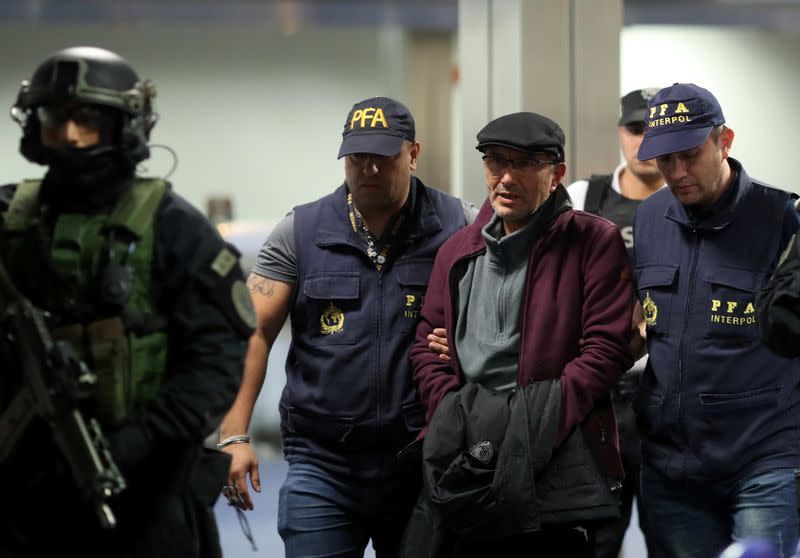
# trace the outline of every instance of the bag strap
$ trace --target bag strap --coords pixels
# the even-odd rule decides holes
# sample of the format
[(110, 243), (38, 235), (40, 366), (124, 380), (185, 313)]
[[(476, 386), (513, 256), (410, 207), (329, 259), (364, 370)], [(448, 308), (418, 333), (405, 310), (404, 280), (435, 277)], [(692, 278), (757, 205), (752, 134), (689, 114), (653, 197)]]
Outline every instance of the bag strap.
[(584, 203), (584, 211), (595, 214), (599, 214), (601, 206), (607, 190), (611, 184), (612, 175), (592, 175), (588, 182), (588, 186)]

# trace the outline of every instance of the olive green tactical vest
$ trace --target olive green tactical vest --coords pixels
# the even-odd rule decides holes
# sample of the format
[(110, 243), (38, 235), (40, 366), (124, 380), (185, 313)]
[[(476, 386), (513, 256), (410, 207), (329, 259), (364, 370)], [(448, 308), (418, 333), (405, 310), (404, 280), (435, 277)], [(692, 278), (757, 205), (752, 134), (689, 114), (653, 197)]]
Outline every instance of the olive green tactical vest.
[[(166, 321), (156, 313), (151, 301), (151, 282), (154, 238), (153, 225), (156, 211), (167, 188), (164, 180), (137, 178), (109, 213), (96, 215), (60, 214), (51, 229), (41, 221), (38, 196), (41, 180), (27, 180), (20, 183), (5, 215), (1, 216), (0, 254), (15, 283), (21, 286), (34, 305), (52, 314), (53, 338), (68, 341), (97, 376), (96, 390), (89, 411), (106, 425), (117, 425), (135, 408), (156, 396), (165, 374), (167, 353)], [(108, 280), (108, 275), (118, 277), (120, 268), (127, 268), (120, 281)], [(103, 292), (111, 292), (117, 302), (109, 303)]]

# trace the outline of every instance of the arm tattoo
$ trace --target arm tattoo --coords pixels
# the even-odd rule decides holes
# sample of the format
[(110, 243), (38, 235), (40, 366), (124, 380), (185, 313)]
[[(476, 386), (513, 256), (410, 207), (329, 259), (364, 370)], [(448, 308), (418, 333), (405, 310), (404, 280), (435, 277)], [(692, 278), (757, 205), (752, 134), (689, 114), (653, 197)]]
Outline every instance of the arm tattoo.
[(275, 293), (275, 283), (270, 279), (251, 273), (247, 280), (247, 287), (250, 292), (259, 294), (266, 297), (272, 297)]

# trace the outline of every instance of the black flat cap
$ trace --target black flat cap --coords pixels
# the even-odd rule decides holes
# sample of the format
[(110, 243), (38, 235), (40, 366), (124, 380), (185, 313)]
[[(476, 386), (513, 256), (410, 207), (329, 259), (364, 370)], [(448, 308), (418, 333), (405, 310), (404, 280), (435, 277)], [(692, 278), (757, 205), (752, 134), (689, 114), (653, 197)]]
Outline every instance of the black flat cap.
[(522, 151), (531, 152), (549, 151), (555, 154), (563, 161), (564, 155), (565, 134), (559, 125), (552, 120), (540, 114), (528, 112), (519, 112), (500, 117), (488, 123), (477, 135), (478, 144), (475, 148), (484, 153), (486, 147), (493, 145), (508, 147)]

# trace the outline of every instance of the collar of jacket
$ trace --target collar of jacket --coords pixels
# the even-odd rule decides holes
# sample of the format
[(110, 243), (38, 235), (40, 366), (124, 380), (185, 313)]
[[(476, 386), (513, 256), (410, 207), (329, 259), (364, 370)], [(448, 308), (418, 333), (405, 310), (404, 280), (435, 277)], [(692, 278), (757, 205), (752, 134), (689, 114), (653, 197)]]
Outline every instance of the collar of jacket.
[[(547, 224), (537, 236), (542, 237), (549, 235), (551, 231), (558, 227), (572, 216), (572, 203), (565, 187), (560, 183), (545, 203), (552, 204), (551, 210), (551, 215)], [(469, 228), (470, 234), (463, 247), (463, 251), (470, 255), (486, 249), (486, 243), (482, 235), (482, 229), (494, 216), (494, 211), (488, 197), (483, 204), (475, 221)]]
[[(433, 235), (442, 230), (442, 224), (436, 213), (436, 209), (425, 185), (417, 177), (412, 177), (410, 187), (411, 205), (409, 218), (404, 227), (405, 233), (401, 232), (399, 243), (409, 243), (419, 238)], [(315, 241), (317, 246), (348, 245), (358, 248), (363, 247), (363, 242), (357, 232), (353, 230), (348, 218), (346, 197), (347, 193), (347, 186), (344, 182), (328, 199), (333, 205), (331, 209), (333, 216), (331, 220), (319, 224)]]
[(712, 207), (710, 213), (699, 219), (694, 220), (684, 206), (672, 195), (664, 216), (687, 228), (708, 231), (721, 230), (733, 221), (737, 213), (742, 206), (741, 202), (751, 189), (752, 182), (739, 161), (729, 157), (728, 160), (732, 171), (736, 176), (721, 197)]

